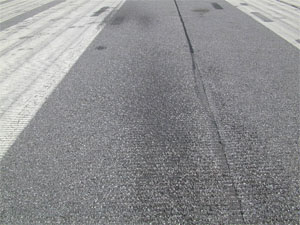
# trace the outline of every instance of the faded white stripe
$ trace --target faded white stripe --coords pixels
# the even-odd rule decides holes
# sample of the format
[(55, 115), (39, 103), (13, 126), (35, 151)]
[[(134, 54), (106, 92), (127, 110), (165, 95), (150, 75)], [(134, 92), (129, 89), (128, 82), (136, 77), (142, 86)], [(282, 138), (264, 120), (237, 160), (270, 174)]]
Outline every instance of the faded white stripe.
[[(296, 47), (300, 50), (300, 43), (296, 41), (300, 38), (300, 10), (296, 8), (289, 5), (290, 4), (294, 4), (296, 5), (294, 1), (290, 0), (280, 0), (280, 1), (276, 0), (225, 0), (228, 2), (250, 16), (257, 21), (265, 26)], [(259, 18), (255, 16), (252, 12), (258, 12), (274, 22), (265, 22)], [(247, 3), (247, 5), (241, 5), (241, 3)], [(281, 2), (281, 1), (285, 1), (285, 3)]]

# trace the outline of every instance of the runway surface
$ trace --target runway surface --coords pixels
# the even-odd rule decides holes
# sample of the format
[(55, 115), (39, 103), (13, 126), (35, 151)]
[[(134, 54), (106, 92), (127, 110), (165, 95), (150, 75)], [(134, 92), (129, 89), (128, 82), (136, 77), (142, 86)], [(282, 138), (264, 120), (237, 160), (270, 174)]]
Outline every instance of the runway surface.
[(63, 0), (47, 1), (42, 4), (37, 1), (0, 1), (0, 110), (1, 169), (0, 188), (0, 224), (273, 224), (299, 224), (300, 198), (300, 161), (299, 142), (300, 88), (297, 14), (300, 10), (293, 0), (235, 1), (212, 0), (200, 1), (193, 0), (103, 1), (81, 1)]

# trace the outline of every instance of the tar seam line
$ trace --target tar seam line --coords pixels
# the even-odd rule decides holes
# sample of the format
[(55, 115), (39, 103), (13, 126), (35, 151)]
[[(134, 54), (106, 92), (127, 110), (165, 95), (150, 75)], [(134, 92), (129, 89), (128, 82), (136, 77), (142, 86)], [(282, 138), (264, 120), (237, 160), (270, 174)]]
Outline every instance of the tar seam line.
[[(173, 0), (176, 7), (185, 35), (189, 48), (191, 56), (193, 72), (196, 85), (195, 86), (197, 96), (201, 99), (200, 97), (204, 97), (205, 99), (204, 103), (205, 103), (208, 115), (213, 125), (216, 130), (217, 135), (226, 166), (229, 173), (233, 189), (239, 205), (241, 217), (244, 224), (245, 223), (244, 214), (241, 200), (236, 186), (232, 176), (229, 164), (225, 150), (225, 146), (224, 142), (221, 137), (220, 130), (219, 132), (219, 127), (212, 109), (211, 108), (208, 97), (206, 88), (198, 66), (195, 60), (194, 51), (191, 41), (188, 34), (187, 29), (178, 5), (177, 0)], [(197, 80), (200, 80), (201, 86), (197, 85)], [(203, 89), (201, 90), (198, 89)]]

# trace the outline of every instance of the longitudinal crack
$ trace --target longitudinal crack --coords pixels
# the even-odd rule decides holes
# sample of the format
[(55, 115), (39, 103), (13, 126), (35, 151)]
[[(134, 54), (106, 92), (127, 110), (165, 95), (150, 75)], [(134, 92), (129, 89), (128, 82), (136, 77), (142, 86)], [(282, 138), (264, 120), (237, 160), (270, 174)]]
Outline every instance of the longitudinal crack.
[[(205, 105), (210, 118), (214, 128), (215, 128), (217, 136), (219, 142), (221, 147), (222, 157), (224, 159), (226, 168), (228, 171), (230, 176), (233, 189), (233, 190), (238, 202), (241, 216), (243, 222), (245, 223), (244, 214), (243, 212), (241, 200), (233, 178), (232, 177), (227, 157), (225, 150), (225, 146), (224, 142), (221, 137), (218, 124), (217, 122), (214, 114), (209, 103), (209, 101), (206, 88), (198, 66), (195, 60), (194, 49), (187, 31), (187, 29), (177, 2), (177, 0), (173, 0), (175, 4), (180, 20), (182, 24), (186, 39), (188, 43), (189, 49), (191, 56), (193, 72), (195, 80), (197, 86), (196, 88), (196, 92), (198, 96), (203, 102)], [(202, 85), (197, 85), (197, 83), (199, 83)], [(199, 82), (196, 81), (199, 80)]]

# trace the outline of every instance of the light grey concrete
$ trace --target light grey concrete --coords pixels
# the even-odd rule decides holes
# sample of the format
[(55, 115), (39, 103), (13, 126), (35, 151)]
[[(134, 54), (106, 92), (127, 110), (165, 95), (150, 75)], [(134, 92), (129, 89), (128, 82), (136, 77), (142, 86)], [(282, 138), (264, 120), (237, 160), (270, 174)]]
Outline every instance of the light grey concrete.
[(56, 0), (54, 1), (53, 1), (38, 7), (31, 10), (22, 14), (0, 23), (0, 31), (4, 30), (10, 27), (15, 25), (20, 22), (46, 10), (59, 4), (65, 1), (66, 0)]

